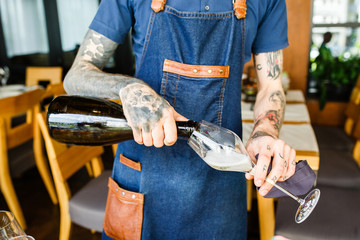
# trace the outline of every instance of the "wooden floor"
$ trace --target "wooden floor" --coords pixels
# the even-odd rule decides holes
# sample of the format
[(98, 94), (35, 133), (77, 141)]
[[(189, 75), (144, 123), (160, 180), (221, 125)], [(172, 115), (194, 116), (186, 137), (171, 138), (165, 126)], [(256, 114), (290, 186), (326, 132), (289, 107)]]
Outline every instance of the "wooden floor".
[[(37, 240), (54, 240), (58, 239), (59, 233), (59, 219), (60, 217), (58, 205), (53, 205), (46, 191), (37, 169), (34, 167), (26, 171), (20, 176), (13, 178), (13, 183), (27, 222), (28, 226), (26, 233), (32, 236)], [(101, 233), (92, 234), (90, 231), (74, 224), (72, 224), (72, 228), (70, 240), (101, 240)], [(248, 214), (248, 240), (255, 240), (259, 239), (257, 215), (256, 203), (254, 200), (254, 209)], [(85, 170), (78, 173), (70, 179), (70, 186), (72, 190), (75, 190), (85, 182), (88, 176)], [(104, 155), (104, 164), (107, 169), (111, 168), (112, 162), (111, 155)], [(0, 196), (0, 210), (8, 210), (7, 205), (1, 193)]]

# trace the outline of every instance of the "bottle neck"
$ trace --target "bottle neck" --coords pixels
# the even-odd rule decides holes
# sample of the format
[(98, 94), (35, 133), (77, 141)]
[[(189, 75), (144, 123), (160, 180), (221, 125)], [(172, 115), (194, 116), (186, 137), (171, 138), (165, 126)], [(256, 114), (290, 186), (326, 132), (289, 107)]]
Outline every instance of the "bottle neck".
[(182, 121), (176, 122), (177, 128), (178, 137), (179, 136), (186, 137), (190, 137), (191, 135), (194, 131), (198, 131), (200, 127), (200, 123), (197, 122), (192, 120), (188, 120), (190, 121)]

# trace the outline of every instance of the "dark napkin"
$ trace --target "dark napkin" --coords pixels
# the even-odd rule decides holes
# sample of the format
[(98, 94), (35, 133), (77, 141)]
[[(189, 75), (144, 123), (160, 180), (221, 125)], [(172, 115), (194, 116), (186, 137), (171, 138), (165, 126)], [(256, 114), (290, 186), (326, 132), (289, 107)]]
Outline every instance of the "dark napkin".
[[(303, 195), (310, 191), (314, 184), (316, 177), (314, 172), (308, 164), (306, 160), (303, 160), (296, 163), (296, 167), (294, 175), (290, 177), (290, 178), (283, 182), (276, 182), (277, 186), (278, 185), (295, 195)], [(276, 198), (281, 197), (288, 196), (280, 190), (274, 187), (263, 197), (268, 198)], [(268, 174), (271, 170), (271, 164), (268, 170)], [(259, 190), (258, 186), (256, 190)]]

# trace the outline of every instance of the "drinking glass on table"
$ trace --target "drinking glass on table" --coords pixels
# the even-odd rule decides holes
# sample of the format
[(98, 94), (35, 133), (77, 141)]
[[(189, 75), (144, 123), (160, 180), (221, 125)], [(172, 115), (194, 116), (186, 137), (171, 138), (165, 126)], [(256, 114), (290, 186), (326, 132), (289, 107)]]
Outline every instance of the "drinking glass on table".
[(22, 236), (19, 236), (11, 238), (9, 239), (12, 240), (36, 240), (34, 238), (28, 235), (24, 236), (26, 235)]
[(4, 67), (0, 67), (0, 75), (1, 85), (4, 86), (6, 85), (8, 80), (10, 76), (10, 71), (9, 67), (5, 66)]
[(26, 236), (26, 235), (24, 231), (20, 226), (16, 219), (12, 213), (8, 211), (0, 211), (0, 239), (5, 239), (3, 240), (12, 239), (15, 237), (22, 236)]

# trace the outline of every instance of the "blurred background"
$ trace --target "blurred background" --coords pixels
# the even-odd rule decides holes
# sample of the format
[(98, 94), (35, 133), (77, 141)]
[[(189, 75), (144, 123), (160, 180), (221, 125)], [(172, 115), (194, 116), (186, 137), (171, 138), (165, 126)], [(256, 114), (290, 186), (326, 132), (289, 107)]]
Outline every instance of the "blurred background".
[[(307, 155), (318, 159), (314, 168), (324, 193), (321, 205), (313, 220), (302, 225), (286, 225), (285, 222), (293, 222), (293, 212), (297, 206), (283, 207), (289, 203), (275, 201), (276, 217), (276, 232), (274, 223), (260, 223), (261, 213), (269, 214), (257, 204), (256, 191), (248, 194), (250, 206), (248, 213), (248, 240), (269, 240), (275, 233), (286, 236), (296, 236), (291, 239), (360, 239), (360, 198), (359, 194), (360, 184), (360, 141), (360, 125), (358, 121), (360, 114), (360, 0), (286, 0), (290, 47), (284, 48), (284, 62), (283, 85), (286, 91), (300, 93), (293, 103), (302, 104), (304, 112), (299, 113), (298, 108), (288, 108), (295, 121), (299, 115), (310, 116), (306, 123), (315, 139), (316, 155)], [(101, 0), (0, 0), (0, 77), (3, 85), (17, 85), (26, 83), (26, 72), (29, 67), (61, 67), (61, 80), (71, 67), (79, 47), (97, 10)], [(26, 232), (39, 240), (49, 240), (58, 239), (59, 234), (60, 214), (59, 205), (53, 204), (45, 189), (33, 159), (20, 167), (15, 167), (14, 161), (10, 161), (11, 177), (27, 223)], [(119, 46), (115, 54), (106, 65), (104, 71), (132, 75), (136, 72), (131, 45), (131, 33), (130, 31), (124, 45)], [(246, 63), (242, 77), (244, 96), (243, 107), (250, 101), (248, 114), (252, 117), (252, 105), (255, 99), (257, 82), (253, 61)], [(73, 223), (70, 239), (82, 240), (101, 239), (101, 232), (94, 233), (87, 229)], [(69, 180), (70, 189), (75, 192), (89, 179), (88, 170), (82, 169)], [(113, 161), (113, 148), (105, 147), (102, 156), (104, 169), (111, 170)], [(25, 153), (22, 148), (9, 149), (9, 158), (15, 158), (22, 154), (22, 159), (29, 159), (33, 152)], [(296, 124), (293, 133), (296, 141), (306, 143), (311, 142)], [(0, 209), (8, 209), (8, 203), (0, 193)], [(13, 120), (12, 126), (24, 121), (24, 115)], [(283, 214), (292, 216), (290, 220), (283, 220)], [(321, 159), (319, 168), (319, 155)]]

